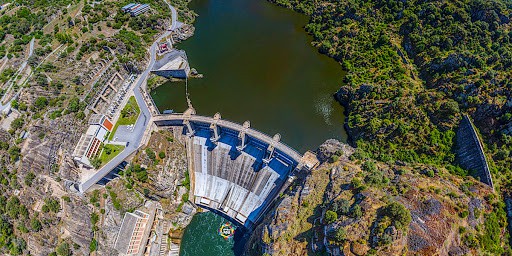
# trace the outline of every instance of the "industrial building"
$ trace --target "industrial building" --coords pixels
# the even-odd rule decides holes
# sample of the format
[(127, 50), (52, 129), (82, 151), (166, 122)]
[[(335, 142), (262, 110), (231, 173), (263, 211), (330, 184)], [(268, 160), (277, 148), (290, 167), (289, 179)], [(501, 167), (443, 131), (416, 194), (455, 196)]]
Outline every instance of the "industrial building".
[(170, 52), (164, 55), (164, 57), (156, 62), (151, 71), (151, 73), (167, 78), (178, 78), (183, 79), (187, 78), (190, 72), (190, 69), (187, 57), (185, 52), (181, 50), (175, 50), (175, 49)]
[(154, 216), (138, 210), (136, 210), (132, 213), (126, 211), (120, 230), (116, 239), (114, 248), (122, 255), (143, 255), (145, 250), (148, 235), (154, 220)]
[(281, 189), (291, 182), (289, 177), (296, 169), (307, 168), (317, 165), (316, 157), (304, 158), (296, 151), (280, 142), (280, 134), (271, 137), (250, 128), (250, 123), (246, 122), (242, 125), (221, 119), (220, 114), (216, 114), (213, 118), (195, 115), (195, 110), (187, 110), (185, 114), (160, 115), (153, 120), (158, 127), (171, 126), (183, 126), (183, 133), (188, 138), (186, 141), (191, 183), (191, 201), (197, 205), (210, 210), (225, 217), (231, 221), (245, 227), (250, 228), (261, 218), (272, 200), (280, 193)]
[(81, 137), (72, 155), (75, 161), (77, 161), (87, 166), (92, 167), (90, 159), (96, 156), (101, 147), (101, 145), (104, 141), (108, 133), (112, 131), (113, 125), (111, 121), (104, 115), (98, 114), (93, 114), (89, 120), (89, 127), (85, 133)]
[(131, 3), (121, 8), (123, 12), (132, 14), (130, 15), (132, 16), (137, 16), (149, 10), (150, 7), (149, 4)]

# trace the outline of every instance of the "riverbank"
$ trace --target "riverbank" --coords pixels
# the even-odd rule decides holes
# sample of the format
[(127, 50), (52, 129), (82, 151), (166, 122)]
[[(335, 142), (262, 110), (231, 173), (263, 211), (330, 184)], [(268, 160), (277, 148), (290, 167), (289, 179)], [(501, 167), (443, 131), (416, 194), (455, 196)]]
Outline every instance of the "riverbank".
[[(195, 23), (196, 30), (194, 36), (180, 44), (179, 48), (186, 51), (191, 65), (205, 76), (201, 79), (190, 79), (187, 84), (193, 106), (201, 115), (212, 116), (219, 111), (224, 118), (240, 123), (249, 120), (252, 127), (270, 135), (280, 133), (283, 141), (302, 153), (323, 143), (326, 139), (333, 138), (345, 141), (343, 107), (334, 100), (332, 96), (342, 84), (343, 70), (337, 62), (324, 55), (320, 54), (310, 45), (312, 38), (305, 33), (303, 28), (308, 17), (266, 2), (232, 1), (223, 2), (217, 1), (196, 0), (189, 6), (200, 14)], [(160, 111), (172, 109), (176, 112), (183, 112), (188, 106), (185, 97), (185, 83), (165, 83), (154, 90), (151, 94)], [(244, 14), (237, 10), (250, 10)]]

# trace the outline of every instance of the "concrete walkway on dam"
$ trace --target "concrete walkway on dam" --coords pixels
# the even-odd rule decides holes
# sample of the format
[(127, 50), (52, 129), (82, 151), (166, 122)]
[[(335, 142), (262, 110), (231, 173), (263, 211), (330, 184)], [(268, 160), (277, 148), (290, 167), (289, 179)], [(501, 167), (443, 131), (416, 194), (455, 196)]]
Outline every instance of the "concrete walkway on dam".
[(306, 158), (292, 148), (281, 142), (278, 134), (272, 137), (251, 128), (248, 121), (241, 125), (221, 118), (219, 113), (212, 117), (196, 115), (194, 108), (189, 108), (185, 113), (177, 114), (156, 115), (151, 119), (157, 127), (181, 127), (180, 131), (186, 142), (188, 163), (191, 183), (191, 201), (200, 206), (221, 215), (234, 223), (249, 228), (258, 221), (274, 199), (286, 185), (295, 171), (304, 167), (308, 168), (316, 165), (305, 160)]

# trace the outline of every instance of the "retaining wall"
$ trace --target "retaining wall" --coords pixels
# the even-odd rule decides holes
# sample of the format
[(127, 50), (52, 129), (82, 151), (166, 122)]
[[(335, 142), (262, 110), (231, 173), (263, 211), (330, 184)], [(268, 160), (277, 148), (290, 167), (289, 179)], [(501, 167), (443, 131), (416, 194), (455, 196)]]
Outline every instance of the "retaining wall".
[(457, 131), (456, 140), (457, 148), (456, 150), (457, 160), (461, 167), (469, 171), (473, 171), (476, 177), (480, 178), (480, 181), (488, 185), (494, 190), (492, 178), (484, 152), (482, 144), (474, 127), (469, 117), (465, 115), (462, 120)]

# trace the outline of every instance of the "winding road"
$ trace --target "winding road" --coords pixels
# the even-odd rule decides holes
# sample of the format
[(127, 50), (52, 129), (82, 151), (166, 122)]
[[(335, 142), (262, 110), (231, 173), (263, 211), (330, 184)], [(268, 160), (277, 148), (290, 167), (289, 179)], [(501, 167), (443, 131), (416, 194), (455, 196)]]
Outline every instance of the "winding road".
[(134, 95), (141, 111), (133, 129), (133, 134), (130, 141), (127, 141), (127, 145), (124, 150), (96, 172), (92, 176), (88, 177), (79, 184), (78, 189), (81, 193), (85, 192), (123, 162), (125, 159), (138, 150), (139, 147), (151, 115), (150, 111), (144, 100), (141, 90), (141, 86), (145, 83), (150, 72), (156, 61), (156, 55), (157, 43), (171, 34), (173, 30), (180, 27), (183, 24), (177, 20), (177, 12), (175, 8), (166, 1), (165, 1), (171, 10), (172, 20), (170, 29), (163, 33), (151, 46), (149, 50), (150, 54), (150, 61), (145, 71), (139, 76), (133, 89)]

